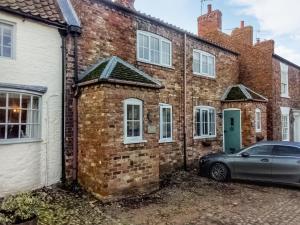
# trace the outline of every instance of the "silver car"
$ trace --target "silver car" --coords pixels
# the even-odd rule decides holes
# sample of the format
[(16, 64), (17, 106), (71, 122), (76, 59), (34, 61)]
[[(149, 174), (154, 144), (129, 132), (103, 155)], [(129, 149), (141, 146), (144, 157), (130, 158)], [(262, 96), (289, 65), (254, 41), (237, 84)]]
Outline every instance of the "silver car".
[(222, 153), (210, 154), (200, 158), (199, 162), (200, 174), (211, 178), (218, 181), (225, 181), (231, 178), (234, 179), (248, 180), (280, 183), (289, 184), (300, 186), (300, 143), (286, 142), (260, 142), (250, 147), (246, 148), (235, 154), (228, 154)]

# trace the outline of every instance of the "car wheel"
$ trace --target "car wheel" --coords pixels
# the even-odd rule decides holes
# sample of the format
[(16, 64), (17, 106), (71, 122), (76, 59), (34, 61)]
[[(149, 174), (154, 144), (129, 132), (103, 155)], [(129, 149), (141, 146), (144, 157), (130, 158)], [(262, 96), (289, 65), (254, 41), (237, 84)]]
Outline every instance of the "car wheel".
[(222, 182), (226, 181), (229, 176), (229, 171), (227, 167), (222, 163), (217, 163), (213, 164), (210, 170), (210, 177), (215, 180), (218, 181)]

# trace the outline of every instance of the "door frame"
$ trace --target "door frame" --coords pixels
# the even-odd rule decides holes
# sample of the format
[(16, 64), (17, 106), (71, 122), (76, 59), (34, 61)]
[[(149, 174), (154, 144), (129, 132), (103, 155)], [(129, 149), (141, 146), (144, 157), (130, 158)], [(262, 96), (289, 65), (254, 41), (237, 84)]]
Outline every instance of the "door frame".
[(242, 113), (241, 109), (237, 108), (230, 108), (226, 109), (223, 109), (223, 117), (222, 121), (223, 131), (223, 152), (225, 152), (225, 125), (224, 127), (225, 121), (224, 123), (225, 115), (225, 111), (239, 111), (240, 113), (240, 147), (241, 149), (243, 145), (241, 144), (243, 143), (242, 138), (242, 126), (241, 111)]
[[(296, 118), (299, 118), (300, 121), (300, 110), (293, 110), (293, 116), (294, 118), (298, 117)], [(295, 133), (296, 129), (296, 120), (295, 118), (294, 124), (293, 131), (294, 134), (292, 135), (294, 136), (293, 139), (295, 142), (296, 136), (296, 131)]]

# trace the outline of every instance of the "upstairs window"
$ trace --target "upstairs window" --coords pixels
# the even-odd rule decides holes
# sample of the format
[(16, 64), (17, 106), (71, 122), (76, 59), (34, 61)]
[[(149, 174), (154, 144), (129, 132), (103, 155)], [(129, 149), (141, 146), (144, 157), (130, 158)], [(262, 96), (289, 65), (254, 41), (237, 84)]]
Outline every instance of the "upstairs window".
[(288, 66), (286, 64), (280, 63), (281, 73), (281, 97), (289, 97), (289, 84), (288, 79), (289, 81), (288, 72)]
[(0, 22), (0, 57), (13, 58), (13, 25), (11, 25)]
[(195, 138), (205, 138), (216, 137), (216, 113), (215, 108), (204, 106), (200, 106), (195, 108), (195, 130), (194, 134)]
[(261, 111), (260, 109), (256, 109), (255, 114), (255, 120), (256, 128), (256, 132), (261, 132)]
[(124, 142), (125, 144), (142, 142), (143, 136), (143, 111), (142, 113), (143, 108), (143, 104), (141, 100), (135, 99), (128, 99), (124, 101)]
[(202, 51), (198, 50), (194, 50), (193, 53), (193, 73), (197, 75), (200, 75), (215, 78), (215, 56), (212, 55), (212, 54)]
[(160, 142), (171, 142), (172, 140), (172, 105), (162, 104), (160, 106)]
[(39, 96), (25, 93), (9, 92), (0, 91), (0, 143), (6, 141), (11, 140), (15, 140), (20, 141), (28, 139), (38, 139), (41, 137), (40, 106), (41, 97)]
[(154, 34), (147, 32), (142, 31), (138, 31), (137, 34), (138, 38), (137, 43), (137, 57), (139, 61), (143, 61), (144, 62), (162, 66), (171, 67), (172, 65), (172, 45), (170, 41), (164, 38)]

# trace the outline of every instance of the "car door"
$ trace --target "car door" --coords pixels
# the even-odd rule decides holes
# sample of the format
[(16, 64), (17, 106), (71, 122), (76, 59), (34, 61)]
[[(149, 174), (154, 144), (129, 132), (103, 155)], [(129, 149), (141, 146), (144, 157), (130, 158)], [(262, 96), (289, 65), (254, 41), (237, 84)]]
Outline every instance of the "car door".
[(234, 166), (234, 177), (238, 179), (257, 180), (272, 180), (272, 163), (273, 157), (272, 155), (273, 145), (257, 145), (259, 146), (254, 146), (247, 149), (243, 151), (235, 158)]
[(278, 145), (274, 147), (274, 152), (273, 165), (272, 174), (274, 181), (278, 182), (291, 183), (300, 183), (300, 148), (291, 146)]

